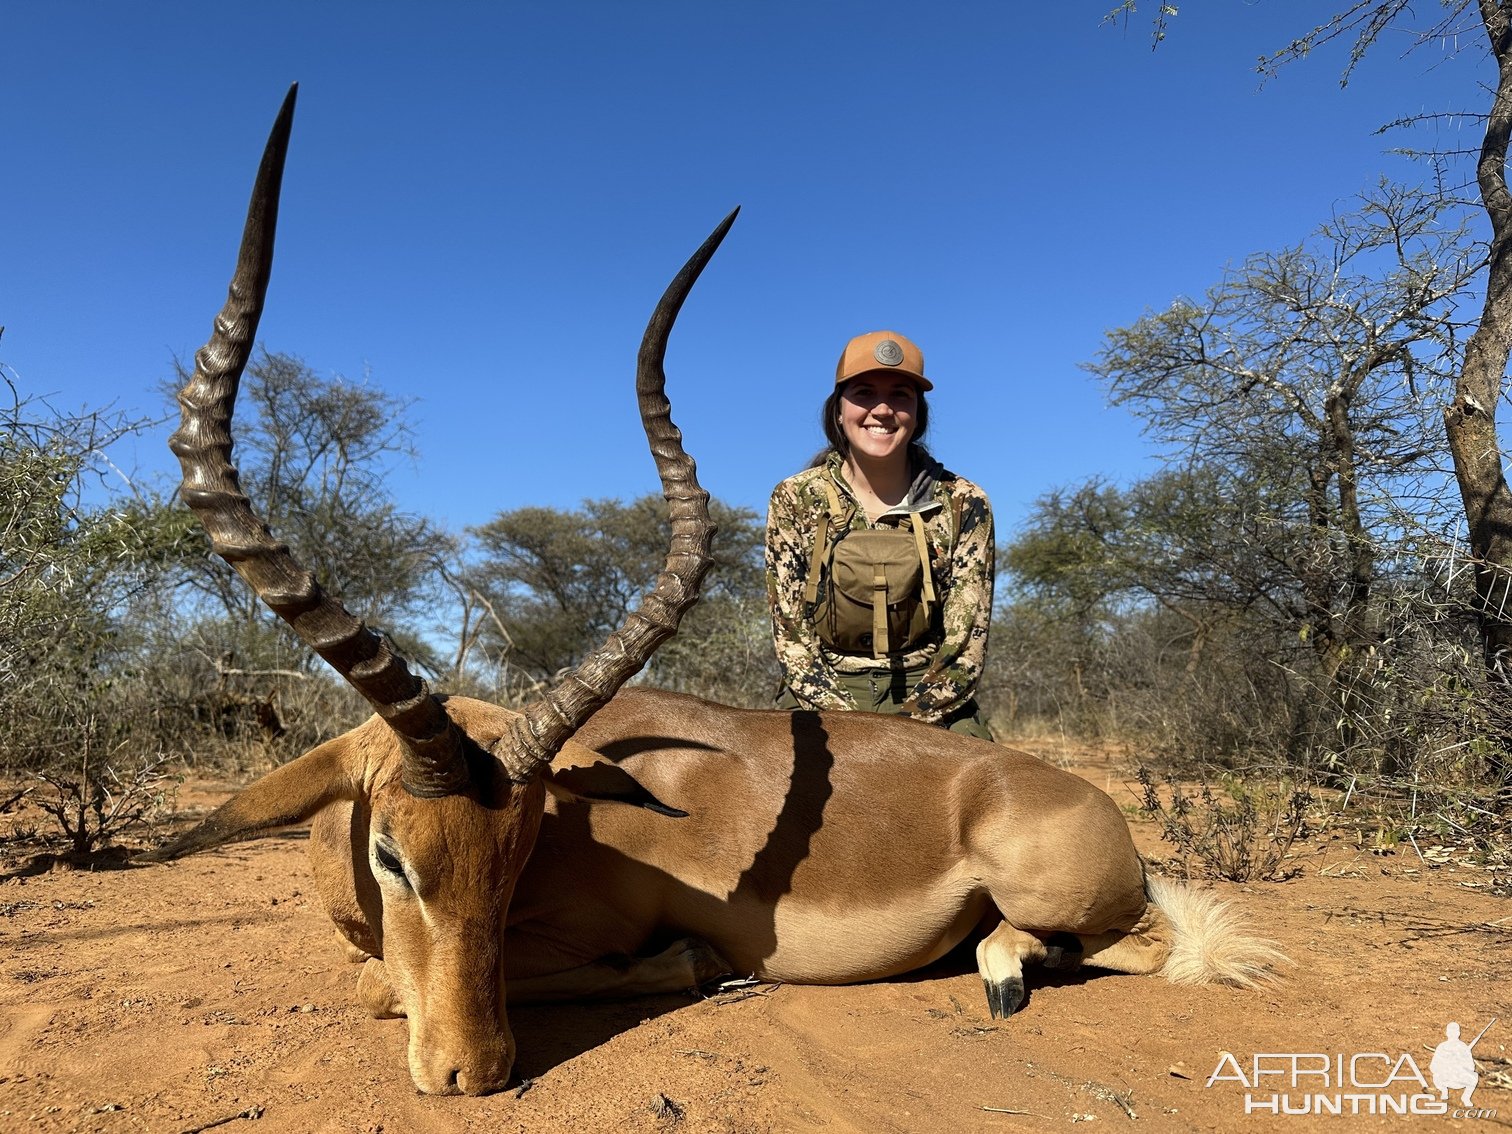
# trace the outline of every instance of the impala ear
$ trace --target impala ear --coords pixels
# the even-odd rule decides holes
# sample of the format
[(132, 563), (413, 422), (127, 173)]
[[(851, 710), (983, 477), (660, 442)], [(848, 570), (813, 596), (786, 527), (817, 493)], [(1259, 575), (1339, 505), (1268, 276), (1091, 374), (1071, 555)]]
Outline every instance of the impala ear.
[(688, 813), (664, 804), (627, 772), (615, 765), (601, 760), (575, 766), (543, 768), (539, 773), (547, 790), (559, 799), (568, 802), (597, 803), (618, 803), (645, 808), (658, 814), (674, 818), (685, 818)]
[(324, 743), (249, 785), (193, 828), (171, 842), (137, 858), (137, 862), (165, 862), (274, 829), (302, 822), (332, 802), (342, 799), (356, 799), (361, 793), (360, 779), (354, 772), (354, 763), (349, 758), (352, 737), (348, 733)]

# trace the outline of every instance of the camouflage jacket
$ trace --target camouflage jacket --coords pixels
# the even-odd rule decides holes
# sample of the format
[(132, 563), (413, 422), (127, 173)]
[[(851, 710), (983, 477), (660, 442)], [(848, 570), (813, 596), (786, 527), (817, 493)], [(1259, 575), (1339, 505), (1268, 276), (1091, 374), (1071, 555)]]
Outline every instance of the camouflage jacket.
[(833, 653), (819, 640), (814, 623), (814, 607), (804, 602), (804, 590), (820, 518), (828, 506), (822, 478), (830, 478), (846, 515), (830, 518), (831, 530), (862, 529), (870, 525), (844, 477), (842, 458), (832, 452), (826, 462), (778, 483), (771, 496), (766, 529), (766, 561), (769, 599), (778, 661), (786, 684), (800, 703), (812, 709), (854, 709), (858, 707), (838, 682), (837, 673), (927, 665), (925, 672), (902, 708), (919, 719), (936, 724), (973, 697), (985, 660), (994, 585), (994, 531), (989, 501), (981, 489), (915, 449), (915, 467), (921, 470), (907, 500), (870, 526), (896, 525), (904, 514), (917, 513), (924, 517), (935, 589), (942, 603), (941, 636), (906, 654), (881, 661)]

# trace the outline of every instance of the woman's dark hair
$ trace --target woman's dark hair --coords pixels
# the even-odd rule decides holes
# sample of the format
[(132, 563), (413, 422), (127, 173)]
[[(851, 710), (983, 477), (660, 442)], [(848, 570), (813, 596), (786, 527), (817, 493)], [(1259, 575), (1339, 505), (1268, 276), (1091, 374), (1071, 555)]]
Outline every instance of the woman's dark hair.
[[(847, 382), (836, 385), (821, 407), (821, 427), (827, 442), (826, 446), (816, 453), (807, 467), (816, 467), (825, 463), (830, 453), (838, 453), (843, 460), (849, 456), (849, 444), (839, 423), (839, 413), (840, 401)], [(909, 443), (927, 453), (929, 449), (922, 443), (928, 428), (929, 413), (926, 395), (921, 388), (916, 393), (915, 428)]]

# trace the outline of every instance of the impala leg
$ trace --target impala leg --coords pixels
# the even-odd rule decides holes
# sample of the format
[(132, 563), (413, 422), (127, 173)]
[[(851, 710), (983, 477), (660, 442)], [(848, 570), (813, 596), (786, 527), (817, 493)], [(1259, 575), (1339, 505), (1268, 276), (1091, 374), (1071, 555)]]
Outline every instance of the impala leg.
[(1011, 1016), (1018, 1008), (1026, 995), (1023, 974), (1023, 963), (1041, 963), (1049, 958), (1045, 943), (1033, 935), (1015, 928), (1004, 920), (977, 945), (978, 970), (983, 980), (991, 1016), (995, 1018)]
[(1067, 932), (1056, 932), (1045, 938), (1044, 943), (1046, 955), (1042, 963), (1045, 968), (1073, 971), (1080, 967), (1085, 955), (1082, 940), (1074, 934)]
[(351, 963), (362, 963), (372, 958), (372, 954), (353, 942), (345, 930), (337, 927), (335, 934), (338, 948), (346, 960)]
[(509, 1003), (531, 1003), (598, 998), (624, 998), (661, 993), (686, 991), (731, 971), (730, 966), (704, 941), (684, 938), (652, 957), (614, 957), (602, 959), (559, 972), (521, 978), (509, 977), (506, 982), (506, 994)]
[(1080, 937), (1087, 963), (1119, 972), (1135, 974), (1148, 974), (1160, 972), (1169, 958), (1170, 942), (1166, 934), (1149, 928), (1144, 920), (1133, 931), (1114, 931)]
[(387, 976), (383, 961), (377, 958), (369, 958), (364, 963), (358, 979), (357, 994), (359, 1002), (375, 1019), (398, 1018), (405, 1016), (403, 1008)]

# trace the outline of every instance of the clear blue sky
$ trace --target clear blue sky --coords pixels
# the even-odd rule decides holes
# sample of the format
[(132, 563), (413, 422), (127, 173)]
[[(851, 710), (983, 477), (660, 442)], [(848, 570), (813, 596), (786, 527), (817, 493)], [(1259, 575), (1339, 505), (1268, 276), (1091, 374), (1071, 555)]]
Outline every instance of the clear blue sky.
[[(848, 336), (888, 326), (922, 345), (933, 377), (934, 451), (990, 492), (1006, 537), (1041, 493), (1100, 474), (1122, 482), (1154, 469), (1150, 447), (1082, 370), (1107, 329), (1215, 283), (1225, 263), (1297, 240), (1385, 170), (1415, 176), (1371, 131), (1400, 114), (1474, 103), (1483, 52), (1445, 64), (1437, 47), (1401, 59), (1406, 43), (1384, 43), (1341, 92), (1341, 52), (1323, 52), (1261, 88), (1253, 64), (1331, 12), (1333, 5), (1282, 0), (1187, 3), (1154, 53), (1146, 11), (1124, 28), (1099, 24), (1112, 1), (922, 3), (917, 0), (560, 0), (527, 3), (269, 2), (123, 3), (11, 0), (0, 33), (0, 325), (0, 358), (53, 403), (161, 411), (157, 385), (202, 343), (223, 297), (260, 147), (289, 81), (302, 84), (263, 342), (313, 365), (411, 397), (421, 461), (394, 470), (399, 501), (459, 529), (507, 508), (652, 492), (656, 480), (633, 414), (632, 369), (643, 324), (671, 274), (732, 205), (743, 215), (682, 314), (668, 354), (669, 394), (706, 488), (763, 514), (771, 484), (797, 469), (820, 443), (815, 416)], [(168, 478), (167, 428), (116, 458), (139, 476)]]

